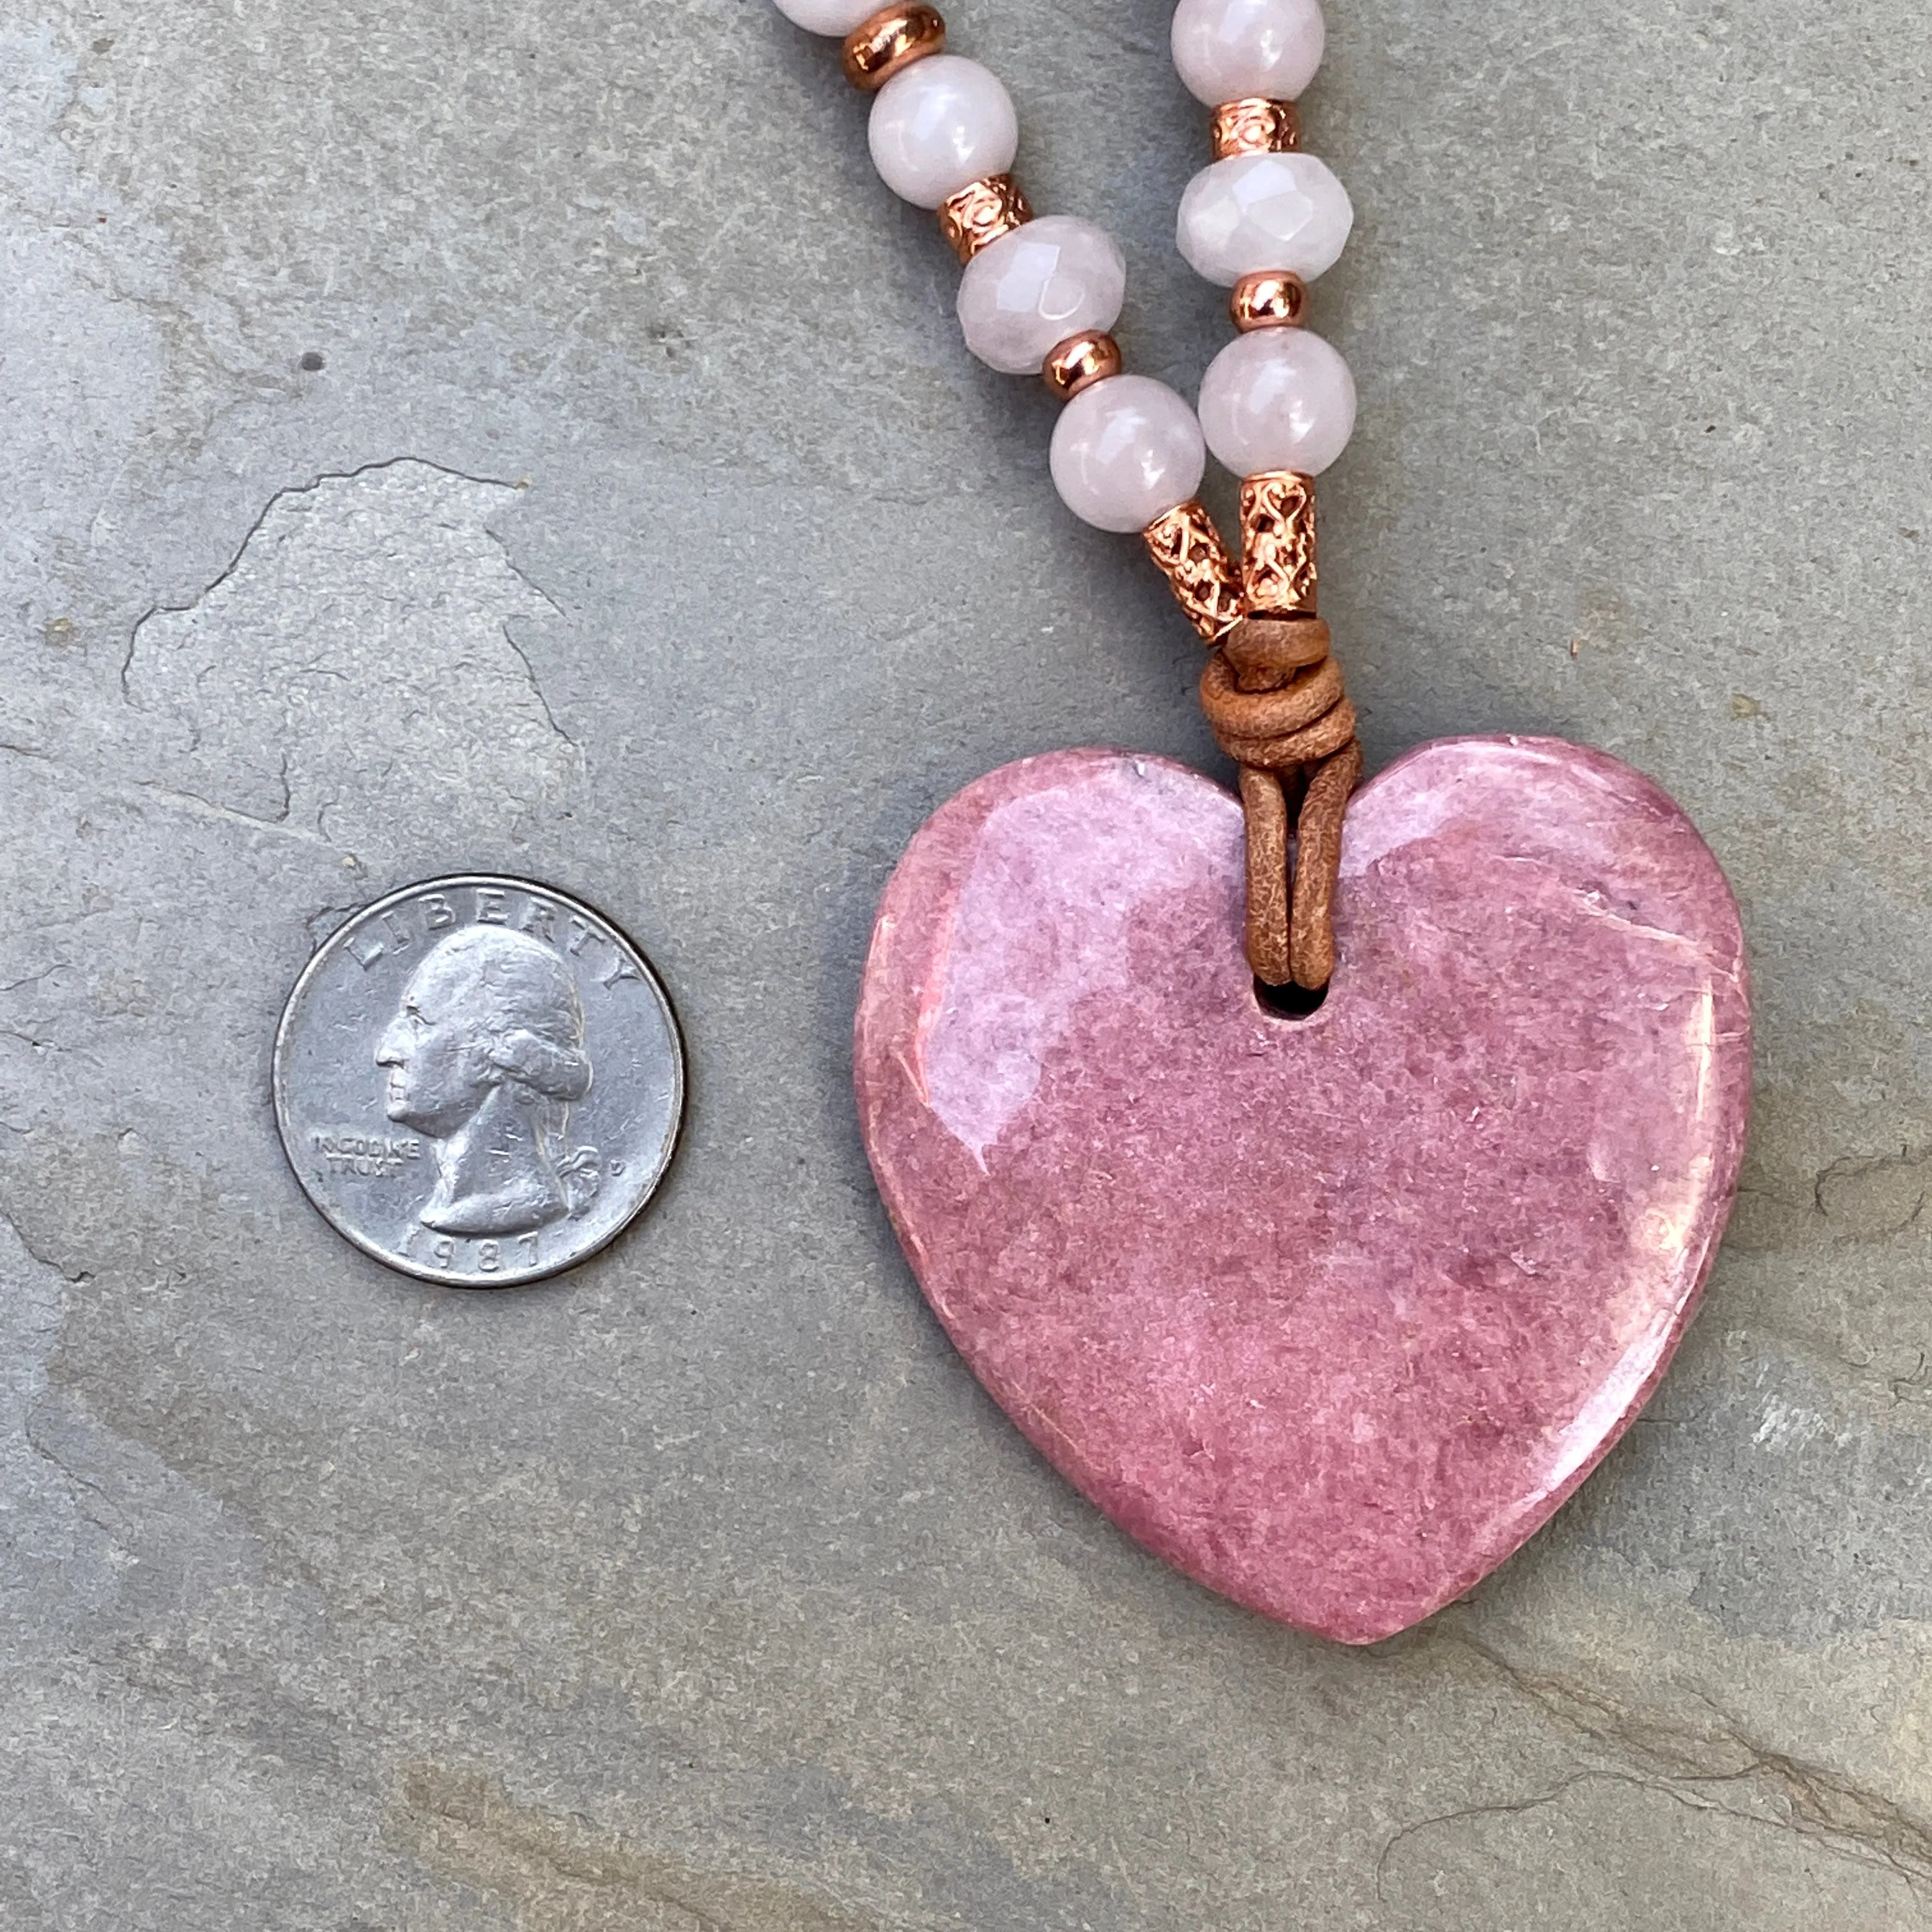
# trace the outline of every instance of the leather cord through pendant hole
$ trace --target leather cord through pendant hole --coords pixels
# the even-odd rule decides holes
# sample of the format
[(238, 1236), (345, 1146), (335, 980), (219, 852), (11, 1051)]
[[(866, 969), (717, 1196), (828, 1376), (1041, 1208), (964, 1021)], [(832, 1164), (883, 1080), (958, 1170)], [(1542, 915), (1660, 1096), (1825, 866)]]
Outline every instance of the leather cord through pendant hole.
[[(1312, 615), (1250, 616), (1234, 626), (1209, 660), (1202, 679), (1201, 703), (1220, 744), (1241, 767), (1240, 786), (1246, 826), (1247, 952), (1258, 983), (1314, 994), (1325, 989), (1334, 969), (1333, 916), (1344, 814), (1362, 769), (1354, 709), (1346, 697), (1340, 668), (1330, 655), (1328, 624)], [(1268, 1010), (1301, 1018), (1316, 1008), (1286, 994)]]
[(1276, 986), (1257, 977), (1253, 982), (1256, 1003), (1272, 1017), (1291, 1021), (1307, 1019), (1319, 1011), (1325, 1003), (1330, 989), (1327, 985), (1311, 990), (1291, 982)]
[(1295, 472), (1279, 471), (1246, 478), (1241, 490), (1242, 556), (1238, 568), (1204, 506), (1193, 499), (1158, 518), (1144, 532), (1148, 550), (1212, 653), (1201, 681), (1201, 701), (1219, 743), (1240, 767), (1246, 846), (1246, 951), (1258, 983), (1301, 988), (1268, 1007), (1300, 1018), (1316, 1009), (1303, 998), (1325, 988), (1334, 967), (1333, 920), (1346, 806), (1362, 771), (1355, 713), (1332, 655), (1330, 628), (1315, 612), (1317, 580), (1312, 479)]

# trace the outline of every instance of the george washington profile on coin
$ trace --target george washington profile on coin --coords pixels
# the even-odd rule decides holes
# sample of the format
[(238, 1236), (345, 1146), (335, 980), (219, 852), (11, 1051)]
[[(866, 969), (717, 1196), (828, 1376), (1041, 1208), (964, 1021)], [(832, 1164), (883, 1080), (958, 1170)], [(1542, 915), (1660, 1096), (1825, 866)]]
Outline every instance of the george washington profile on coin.
[(475, 1237), (518, 1235), (581, 1212), (595, 1197), (600, 1177), (596, 1149), (570, 1150), (567, 1137), (570, 1108), (590, 1091), (593, 1068), (585, 1050), (584, 1010), (572, 976), (554, 949), (515, 931), (476, 926), (446, 938), (432, 949), (405, 986), (399, 1009), (379, 1042), (375, 1063), (388, 1072), (385, 1107), (388, 1120), (417, 1130), (431, 1144), (439, 1178), (418, 1219), (438, 1232)]
[(318, 948), (291, 993), (277, 1037), (273, 1066), (276, 1120), (296, 1177), (318, 1210), (347, 1239), (394, 1269), (450, 1287), (497, 1288), (535, 1281), (572, 1266), (612, 1242), (642, 1210), (667, 1171), (678, 1136), (685, 1094), (682, 1046), (668, 999), (648, 960), (614, 923), (580, 901), (527, 880), (470, 874), (406, 887), (350, 916)]

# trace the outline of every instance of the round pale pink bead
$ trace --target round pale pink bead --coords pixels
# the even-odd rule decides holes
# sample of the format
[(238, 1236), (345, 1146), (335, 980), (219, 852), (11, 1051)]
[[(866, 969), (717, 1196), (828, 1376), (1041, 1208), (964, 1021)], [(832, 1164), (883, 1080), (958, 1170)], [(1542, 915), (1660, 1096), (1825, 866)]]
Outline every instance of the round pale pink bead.
[(1180, 252), (1209, 281), (1230, 288), (1246, 274), (1272, 270), (1290, 272), (1310, 282), (1333, 266), (1345, 248), (1353, 223), (1353, 208), (1340, 181), (1319, 159), (1301, 153), (1261, 153), (1226, 158), (1196, 175), (1184, 194), (1176, 231)]
[(1339, 458), (1353, 432), (1357, 401), (1353, 379), (1343, 358), (1324, 340), (1299, 327), (1264, 328), (1238, 338), (1221, 352), (1207, 370), (1199, 392), (1199, 421), (1207, 442), (1219, 462), (1238, 476), (1288, 470), (1314, 476)]
[(1010, 170), (1018, 150), (1018, 125), (1012, 101), (1001, 82), (986, 68), (964, 58), (940, 54), (918, 61), (888, 80), (875, 98), (869, 124), (870, 148), (878, 172), (895, 193), (916, 206), (934, 209), (970, 182)]
[(779, 10), (800, 27), (812, 32), (842, 38), (879, 9), (878, 0), (774, 0)]
[(1036, 374), (1054, 346), (1081, 331), (1109, 331), (1118, 321), (1124, 299), (1126, 266), (1120, 249), (1103, 230), (1077, 218), (1048, 216), (1025, 224), (984, 247), (965, 268), (958, 298), (958, 313), (968, 345), (983, 362), (1006, 374)]
[(1324, 47), (1324, 24), (1318, 0), (1181, 0), (1174, 16), (1171, 41), (1174, 64), (1184, 84), (1200, 101), (1210, 106), (1251, 96), (1293, 100), (1305, 89), (1320, 64)]
[(1050, 465), (1055, 487), (1068, 507), (1085, 522), (1108, 532), (1135, 532), (1195, 495), (1204, 474), (1206, 452), (1200, 426), (1184, 399), (1164, 385), (1144, 376), (1120, 374), (1097, 382), (1074, 397), (1061, 412), (1052, 441)]

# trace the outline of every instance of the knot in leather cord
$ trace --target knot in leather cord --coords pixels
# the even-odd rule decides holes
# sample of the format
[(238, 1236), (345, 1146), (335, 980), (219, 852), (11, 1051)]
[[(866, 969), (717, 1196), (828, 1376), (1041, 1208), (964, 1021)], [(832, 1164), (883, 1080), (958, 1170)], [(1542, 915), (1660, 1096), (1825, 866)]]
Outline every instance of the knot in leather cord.
[(1248, 956), (1258, 978), (1269, 985), (1296, 984), (1312, 992), (1326, 986), (1334, 971), (1333, 910), (1345, 808), (1362, 771), (1355, 712), (1330, 650), (1330, 627), (1316, 616), (1248, 617), (1232, 627), (1209, 660), (1200, 685), (1202, 707), (1222, 748), (1241, 766), (1240, 788), (1247, 827)]

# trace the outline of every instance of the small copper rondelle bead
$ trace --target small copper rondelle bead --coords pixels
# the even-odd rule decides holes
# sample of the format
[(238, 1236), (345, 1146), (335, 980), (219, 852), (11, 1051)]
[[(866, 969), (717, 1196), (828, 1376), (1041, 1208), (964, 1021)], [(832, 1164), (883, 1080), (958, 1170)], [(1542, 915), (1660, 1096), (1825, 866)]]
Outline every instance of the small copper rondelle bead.
[(1236, 284), (1231, 297), (1229, 313), (1237, 329), (1244, 333), (1267, 328), (1300, 326), (1304, 318), (1307, 292), (1304, 283), (1294, 274), (1283, 271), (1267, 271), (1247, 274)]
[(866, 19), (848, 36), (843, 45), (842, 64), (846, 77), (854, 87), (864, 92), (874, 92), (896, 74), (916, 61), (944, 51), (947, 33), (943, 17), (934, 8), (920, 3), (889, 6)]
[(1211, 125), (1212, 150), (1216, 160), (1247, 154), (1297, 152), (1300, 146), (1300, 134), (1298, 111), (1292, 102), (1254, 97), (1224, 103), (1214, 109)]
[(1090, 330), (1067, 338), (1049, 352), (1042, 365), (1042, 376), (1051, 391), (1063, 401), (1069, 400), (1091, 385), (1121, 373), (1124, 359), (1118, 344), (1111, 334)]

